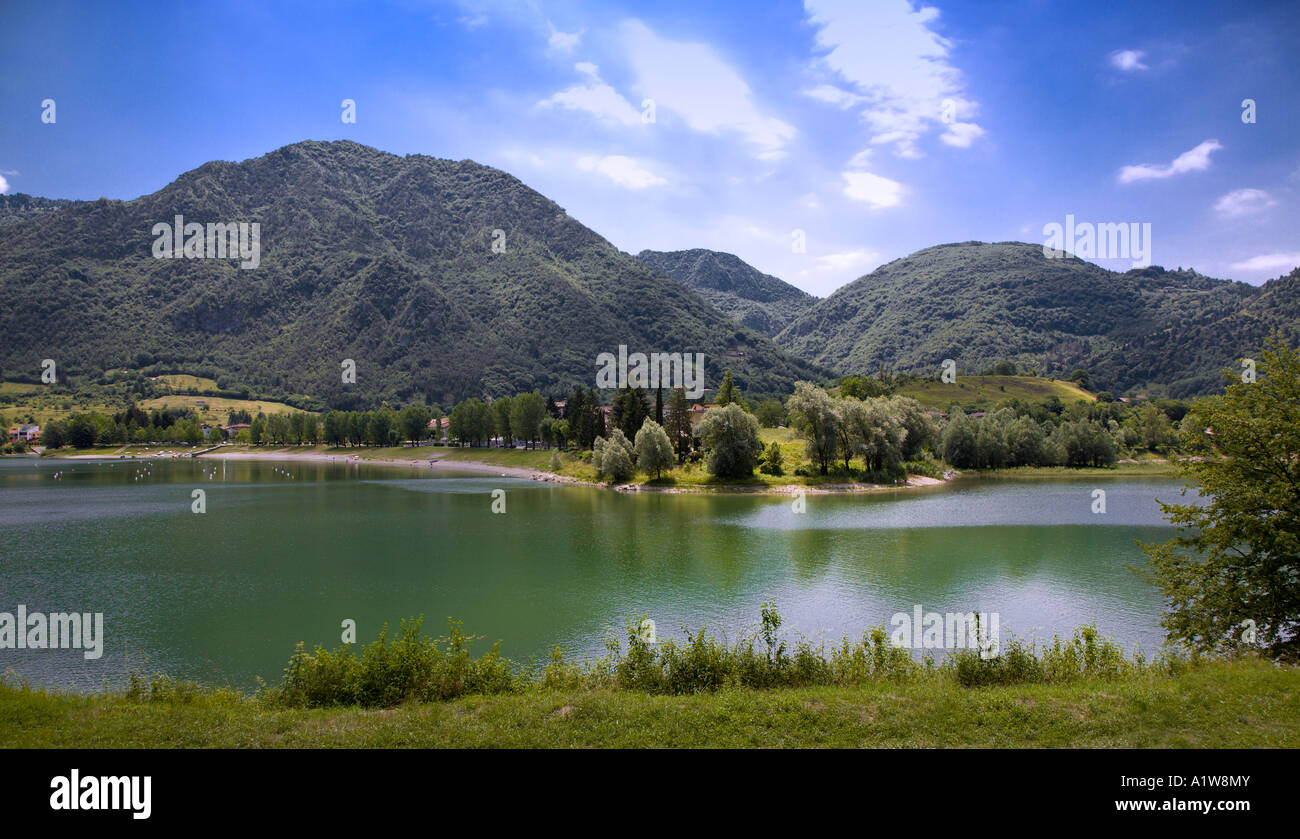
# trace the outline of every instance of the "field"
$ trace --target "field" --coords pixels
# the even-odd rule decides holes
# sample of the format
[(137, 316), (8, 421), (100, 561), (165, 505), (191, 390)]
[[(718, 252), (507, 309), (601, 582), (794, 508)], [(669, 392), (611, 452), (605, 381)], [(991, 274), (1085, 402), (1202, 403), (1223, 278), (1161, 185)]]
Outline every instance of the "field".
[(1081, 401), (1094, 402), (1096, 397), (1071, 382), (1027, 376), (989, 376), (958, 376), (954, 384), (946, 384), (936, 379), (908, 383), (899, 390), (899, 394), (915, 398), (925, 409), (946, 411), (953, 403), (985, 410), (1004, 400), (1018, 398), (1027, 402), (1042, 402), (1055, 395), (1065, 404)]
[(175, 390), (198, 392), (214, 392), (218, 389), (216, 381), (210, 378), (199, 377), (187, 374), (168, 374), (154, 377), (154, 381), (164, 384)]
[(389, 709), (286, 709), (228, 692), (198, 691), (160, 700), (131, 700), (117, 693), (82, 697), (0, 685), (0, 743), (17, 748), (538, 747), (719, 747), (814, 747), (885, 748), (909, 747), (1200, 748), (1300, 748), (1300, 670), (1249, 660), (1210, 662), (1178, 675), (972, 689), (929, 680), (844, 687), (757, 690), (741, 689), (682, 696), (653, 695), (631, 690), (528, 690), (515, 694), (467, 697), (439, 703), (410, 703)]
[(259, 413), (272, 414), (294, 412), (298, 410), (288, 405), (274, 401), (232, 399), (217, 397), (186, 395), (175, 395), (144, 400), (139, 403), (146, 411), (168, 407), (175, 408), (191, 408), (197, 411), (202, 422), (226, 424), (230, 410), (244, 410), (254, 417)]

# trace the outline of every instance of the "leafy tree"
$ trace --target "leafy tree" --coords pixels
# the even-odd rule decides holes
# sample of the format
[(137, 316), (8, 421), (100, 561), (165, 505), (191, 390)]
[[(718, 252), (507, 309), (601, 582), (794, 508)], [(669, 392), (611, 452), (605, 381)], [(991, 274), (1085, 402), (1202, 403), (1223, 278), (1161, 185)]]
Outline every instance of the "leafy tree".
[(728, 478), (740, 478), (752, 475), (763, 447), (759, 435), (759, 426), (755, 417), (734, 403), (723, 408), (715, 407), (709, 409), (699, 426), (699, 434), (705, 450), (705, 462), (707, 470), (714, 476)]
[(754, 414), (763, 427), (774, 428), (784, 424), (786, 417), (785, 407), (780, 400), (768, 397), (759, 402), (755, 408)]
[(972, 420), (958, 407), (954, 406), (951, 410), (943, 431), (941, 445), (943, 459), (956, 468), (971, 468), (978, 465), (978, 451), (975, 426)]
[(896, 418), (906, 432), (901, 447), (901, 455), (903, 459), (910, 460), (920, 456), (924, 449), (933, 445), (939, 433), (934, 421), (927, 415), (915, 399), (903, 396), (891, 396), (889, 402)]
[(1001, 376), (1013, 376), (1017, 374), (1017, 368), (1014, 362), (1004, 359), (998, 361), (993, 368), (993, 374)]
[(412, 405), (402, 410), (399, 419), (404, 438), (414, 444), (429, 436), (430, 431), (428, 425), (430, 418), (430, 411), (427, 407), (420, 405)]
[(783, 455), (779, 445), (776, 441), (772, 441), (769, 445), (762, 457), (762, 461), (759, 470), (765, 474), (779, 476), (783, 474)]
[(511, 403), (510, 426), (515, 436), (526, 441), (527, 445), (531, 448), (539, 436), (541, 423), (546, 414), (544, 398), (538, 392), (530, 392), (515, 397)]
[(738, 397), (738, 393), (735, 387), (731, 370), (727, 369), (724, 374), (723, 380), (718, 390), (714, 403), (717, 407), (724, 407), (736, 401)]
[(653, 420), (647, 418), (635, 437), (636, 466), (647, 474), (653, 474), (656, 479), (660, 477), (663, 470), (671, 468), (676, 463), (673, 448), (663, 427)]
[(598, 438), (593, 445), (593, 454), (592, 461), (599, 475), (620, 483), (629, 480), (634, 475), (633, 456), (633, 445), (619, 428), (615, 428), (607, 438)]
[(651, 412), (647, 394), (643, 389), (630, 387), (618, 390), (611, 407), (611, 419), (615, 427), (622, 431), (626, 437), (633, 438)]
[(1300, 354), (1273, 334), (1263, 348), (1259, 379), (1252, 383), (1233, 381), (1222, 396), (1210, 397), (1188, 414), (1183, 423), (1182, 443), (1192, 458), (1180, 463), (1181, 474), (1199, 491), (1205, 504), (1161, 504), (1166, 516), (1181, 533), (1165, 544), (1142, 546), (1151, 558), (1151, 578), (1164, 594), (1167, 610), (1162, 621), (1172, 638), (1202, 651), (1229, 650), (1250, 646), (1249, 630), (1254, 628), (1255, 642), (1273, 657), (1295, 659), (1300, 649)]
[(517, 435), (511, 425), (511, 410), (513, 400), (509, 397), (502, 397), (494, 400), (489, 406), (495, 435), (500, 437), (500, 446), (514, 448), (514, 439)]
[[(41, 440), (45, 447), (55, 449), (60, 448), (68, 444), (67, 436), (64, 424), (57, 422), (50, 422), (42, 429)], [(0, 426), (5, 425), (0, 422)]]
[(826, 474), (838, 450), (839, 430), (839, 419), (834, 401), (826, 391), (811, 382), (797, 382), (794, 394), (786, 401), (792, 424), (805, 438), (807, 454), (819, 467), (821, 474)]
[(684, 388), (678, 387), (673, 390), (669, 401), (665, 426), (665, 430), (676, 451), (678, 462), (683, 462), (690, 451), (693, 432), (690, 414), (690, 407), (686, 397)]

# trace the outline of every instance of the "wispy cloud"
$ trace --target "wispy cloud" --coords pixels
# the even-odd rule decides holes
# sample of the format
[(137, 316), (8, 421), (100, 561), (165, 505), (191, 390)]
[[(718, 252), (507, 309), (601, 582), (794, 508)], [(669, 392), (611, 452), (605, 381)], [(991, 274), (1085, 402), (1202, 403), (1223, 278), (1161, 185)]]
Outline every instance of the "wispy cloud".
[(854, 250), (844, 252), (828, 254), (817, 257), (818, 270), (844, 272), (852, 270), (864, 270), (878, 262), (880, 258), (880, 253), (863, 250)]
[(566, 33), (559, 30), (548, 20), (547, 25), (550, 32), (548, 39), (548, 47), (552, 52), (570, 53), (578, 46), (581, 40), (582, 32)]
[[(978, 106), (966, 98), (961, 73), (948, 61), (952, 43), (929, 28), (940, 14), (933, 6), (914, 10), (907, 0), (805, 0), (805, 12), (817, 28), (816, 43), (826, 53), (814, 62), (816, 67), (842, 80), (848, 87), (824, 84), (805, 90), (807, 96), (843, 108), (861, 105), (861, 119), (870, 128), (872, 144), (890, 144), (901, 157), (914, 158), (922, 155), (917, 143), (921, 136), (935, 127), (945, 127), (944, 143), (965, 149), (985, 131), (970, 119)], [(945, 111), (954, 115), (951, 122), (945, 119)]]
[(774, 160), (784, 155), (785, 146), (796, 134), (795, 127), (761, 111), (749, 86), (735, 69), (723, 60), (707, 44), (670, 41), (661, 38), (641, 22), (632, 20), (621, 25), (622, 39), (640, 91), (655, 103), (656, 114), (668, 111), (679, 115), (690, 129), (707, 134), (738, 133), (757, 149), (757, 157)]
[(1108, 58), (1111, 66), (1125, 72), (1135, 72), (1150, 69), (1142, 60), (1146, 53), (1139, 50), (1126, 50), (1113, 51)]
[(596, 65), (586, 62), (581, 62), (574, 66), (577, 71), (591, 78), (590, 83), (568, 87), (537, 103), (540, 108), (560, 107), (569, 110), (583, 111), (608, 124), (631, 126), (641, 123), (640, 113), (621, 95), (599, 77)]
[(1125, 166), (1119, 171), (1118, 179), (1120, 183), (1130, 183), (1144, 180), (1168, 178), (1177, 175), (1197, 171), (1204, 171), (1210, 167), (1210, 155), (1223, 147), (1217, 140), (1211, 139), (1180, 155), (1167, 165), (1153, 164), (1142, 164)]
[(621, 155), (607, 155), (603, 156), (587, 155), (579, 158), (577, 164), (579, 169), (599, 174), (627, 189), (638, 190), (667, 183), (665, 179), (656, 174), (635, 158)]
[(1278, 203), (1266, 191), (1252, 188), (1244, 188), (1227, 193), (1220, 197), (1214, 205), (1215, 211), (1223, 218), (1236, 218), (1259, 213)]
[(8, 192), (9, 188), (10, 188), (7, 180), (0, 174), (0, 194), (4, 194)]
[(845, 184), (843, 191), (846, 196), (854, 200), (866, 202), (877, 209), (895, 206), (901, 203), (903, 188), (899, 182), (865, 171), (856, 171), (850, 170), (842, 173)]
[(1289, 253), (1277, 252), (1253, 257), (1244, 261), (1235, 263), (1230, 266), (1233, 270), (1244, 271), (1287, 271), (1300, 265), (1300, 253)]

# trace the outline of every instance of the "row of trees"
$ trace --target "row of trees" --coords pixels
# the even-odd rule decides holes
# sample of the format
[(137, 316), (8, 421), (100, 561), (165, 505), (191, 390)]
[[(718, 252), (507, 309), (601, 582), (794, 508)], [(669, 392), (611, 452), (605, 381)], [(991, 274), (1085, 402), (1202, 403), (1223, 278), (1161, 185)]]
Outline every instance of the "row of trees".
[(892, 474), (901, 473), (903, 461), (914, 459), (936, 438), (936, 426), (914, 399), (898, 396), (834, 397), (818, 385), (808, 382), (799, 382), (787, 405), (792, 427), (796, 428), (806, 441), (806, 453), (821, 474), (827, 474), (832, 463), (842, 459), (846, 471), (850, 469), (852, 460), (860, 456), (866, 472)]

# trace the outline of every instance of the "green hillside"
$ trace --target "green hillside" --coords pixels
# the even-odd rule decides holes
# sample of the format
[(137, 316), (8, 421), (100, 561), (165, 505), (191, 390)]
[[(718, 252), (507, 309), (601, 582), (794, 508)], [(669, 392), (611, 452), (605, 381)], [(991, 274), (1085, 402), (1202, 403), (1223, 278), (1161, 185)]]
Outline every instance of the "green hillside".
[[(616, 350), (705, 353), (708, 386), (715, 386), (727, 366), (748, 394), (785, 394), (797, 379), (820, 377), (824, 372), (783, 352), (757, 331), (737, 325), (681, 284), (653, 272), (566, 214), (563, 209), (504, 172), (467, 161), (456, 162), (419, 155), (400, 157), (351, 142), (302, 142), (241, 163), (209, 162), (154, 193), (131, 201), (82, 202), (0, 226), (0, 292), (9, 303), (0, 312), (0, 365), (6, 377), (38, 375), (42, 358), (55, 358), (66, 377), (94, 377), (101, 370), (127, 368), (153, 375), (177, 372), (214, 379), (220, 390), (278, 399), (306, 393), (339, 408), (372, 405), (384, 400), (448, 403), (470, 396), (502, 395), (536, 389), (555, 394), (595, 382), (597, 354)], [(154, 259), (152, 227), (179, 214), (191, 222), (258, 222), (261, 226), (261, 265), (244, 271), (235, 259)], [(341, 360), (356, 360), (356, 383), (342, 383)], [(503, 232), (505, 251), (492, 251), (495, 230)]]
[(1003, 357), (1040, 375), (1062, 377), (1078, 367), (1089, 371), (1093, 388), (1119, 393), (1138, 391), (1182, 397), (1214, 391), (1223, 387), (1219, 371), (1260, 345), (1271, 327), (1279, 327), (1290, 342), (1300, 337), (1300, 273), (1274, 280), (1261, 287), (1209, 278), (1192, 271), (1169, 271), (1155, 266), (1117, 274), (1077, 258), (1047, 259), (1038, 244), (969, 242), (928, 248), (881, 267), (814, 304), (778, 335), (776, 341), (796, 354), (848, 374), (860, 374), (887, 365), (898, 371), (936, 375), (943, 359), (953, 359), (961, 370), (984, 370)]
[(974, 405), (981, 409), (990, 408), (1000, 402), (1015, 398), (1031, 403), (1046, 401), (1053, 395), (1066, 404), (1081, 401), (1092, 402), (1097, 400), (1095, 396), (1071, 382), (1059, 380), (1024, 376), (975, 375), (959, 375), (953, 384), (944, 383), (937, 378), (912, 381), (900, 387), (899, 394), (916, 399), (925, 409), (946, 410), (954, 403), (964, 406)]
[(702, 249), (668, 252), (644, 250), (635, 257), (650, 268), (678, 281), (697, 292), (727, 316), (767, 336), (774, 336), (797, 316), (811, 306), (818, 299), (772, 275), (764, 274), (732, 254)]

